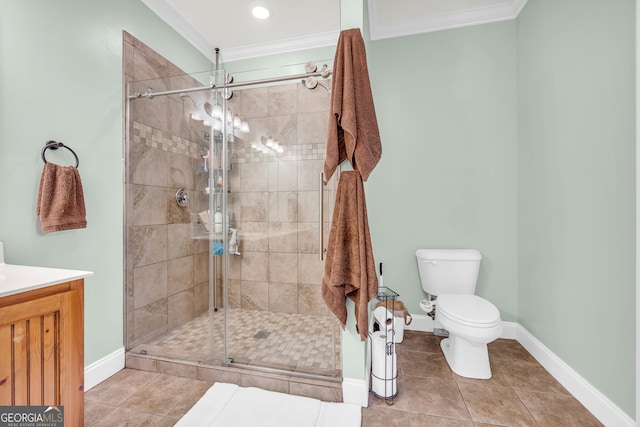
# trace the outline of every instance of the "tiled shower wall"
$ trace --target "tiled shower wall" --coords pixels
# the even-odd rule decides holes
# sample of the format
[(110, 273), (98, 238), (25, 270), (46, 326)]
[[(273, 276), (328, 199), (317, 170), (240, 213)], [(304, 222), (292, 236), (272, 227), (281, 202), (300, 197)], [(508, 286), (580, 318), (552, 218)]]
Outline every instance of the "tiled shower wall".
[[(323, 274), (323, 262), (319, 256), (319, 203), (320, 179), (325, 151), (329, 100), (329, 93), (322, 86), (310, 91), (297, 83), (236, 91), (230, 102), (230, 108), (250, 124), (251, 132), (230, 144), (233, 167), (229, 174), (231, 191), (228, 198), (233, 227), (238, 228), (241, 257), (233, 256), (229, 258), (228, 295), (230, 307), (293, 313), (306, 313), (324, 315), (329, 313), (321, 297), (321, 285)], [(271, 137), (285, 148), (283, 154), (267, 154), (256, 151), (250, 144), (259, 142), (262, 136)], [(325, 235), (328, 234), (332, 196), (325, 188)]]
[[(161, 334), (194, 318), (208, 309), (208, 242), (191, 239), (190, 222), (191, 213), (203, 210), (207, 205), (207, 198), (202, 193), (207, 176), (199, 172), (199, 156), (207, 151), (208, 143), (203, 137), (203, 130), (188, 119), (189, 101), (176, 96), (165, 96), (152, 99), (131, 100), (128, 127), (129, 137), (126, 146), (126, 171), (125, 175), (126, 213), (126, 326), (127, 349), (146, 338)], [(197, 86), (196, 82), (179, 69), (135, 38), (125, 32), (124, 43), (124, 77), (126, 83), (148, 80), (132, 87), (125, 93), (143, 92), (150, 86), (155, 91)], [(188, 208), (179, 207), (174, 200), (177, 188), (186, 188), (192, 198)]]

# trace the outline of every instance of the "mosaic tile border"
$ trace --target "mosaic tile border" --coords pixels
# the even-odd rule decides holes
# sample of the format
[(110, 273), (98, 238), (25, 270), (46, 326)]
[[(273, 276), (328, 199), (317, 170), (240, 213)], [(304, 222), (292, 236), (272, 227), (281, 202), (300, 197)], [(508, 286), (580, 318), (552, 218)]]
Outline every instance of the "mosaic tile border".
[[(326, 143), (298, 144), (286, 146), (284, 154), (272, 154), (259, 152), (249, 146), (238, 146), (242, 144), (249, 144), (245, 141), (236, 141), (231, 144), (232, 163), (247, 163), (274, 162), (280, 160), (324, 160), (326, 149)], [(195, 142), (152, 127), (139, 122), (134, 121), (132, 135), (134, 143), (160, 149), (164, 151), (186, 156), (197, 160), (203, 149), (201, 145)]]
[(141, 123), (133, 121), (133, 142), (143, 144), (150, 147), (196, 159), (198, 158), (202, 148), (199, 144), (184, 138), (171, 134)]
[(285, 146), (285, 152), (281, 154), (277, 154), (263, 153), (256, 150), (251, 147), (240, 147), (232, 146), (232, 161), (236, 163), (245, 163), (274, 162), (280, 160), (324, 160), (326, 149), (326, 143), (314, 143), (312, 144), (300, 144)]

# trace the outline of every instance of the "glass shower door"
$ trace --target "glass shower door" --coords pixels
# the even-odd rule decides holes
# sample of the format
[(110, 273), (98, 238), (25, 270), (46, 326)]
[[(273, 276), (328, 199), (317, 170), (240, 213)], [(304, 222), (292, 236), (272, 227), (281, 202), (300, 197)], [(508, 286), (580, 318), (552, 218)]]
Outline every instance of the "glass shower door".
[(210, 158), (215, 148), (221, 146), (223, 134), (215, 130), (211, 114), (216, 98), (212, 90), (183, 93), (178, 91), (209, 84), (208, 72), (205, 76), (181, 75), (133, 82), (128, 85), (127, 95), (175, 91), (168, 95), (127, 99), (125, 159), (126, 170), (125, 177), (126, 324), (126, 349), (133, 354), (216, 364), (224, 360), (224, 313), (220, 310), (222, 298), (221, 256), (214, 258), (212, 248), (213, 214), (209, 220), (212, 191), (211, 178), (213, 172)]
[(320, 181), (325, 149), (329, 98), (327, 92), (310, 91), (298, 83), (236, 90), (228, 105), (233, 115), (238, 114), (248, 121), (251, 130), (247, 135), (236, 132), (228, 146), (232, 166), (227, 173), (231, 191), (228, 195), (228, 214), (232, 228), (237, 229), (238, 248), (236, 254), (228, 254), (226, 283), (227, 357), (232, 363), (323, 376), (338, 376), (340, 368), (339, 347), (339, 328), (321, 298), (321, 285), (323, 274), (322, 243), (326, 242), (332, 209), (335, 177), (327, 187)]

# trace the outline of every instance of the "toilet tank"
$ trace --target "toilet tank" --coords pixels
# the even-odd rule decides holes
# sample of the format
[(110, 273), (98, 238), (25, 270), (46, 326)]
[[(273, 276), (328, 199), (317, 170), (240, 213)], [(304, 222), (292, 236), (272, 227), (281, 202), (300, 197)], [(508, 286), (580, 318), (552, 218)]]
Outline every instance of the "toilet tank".
[(475, 290), (482, 256), (479, 251), (472, 249), (418, 249), (416, 255), (420, 278), (423, 290), (431, 295), (437, 296), (443, 294), (474, 294)]

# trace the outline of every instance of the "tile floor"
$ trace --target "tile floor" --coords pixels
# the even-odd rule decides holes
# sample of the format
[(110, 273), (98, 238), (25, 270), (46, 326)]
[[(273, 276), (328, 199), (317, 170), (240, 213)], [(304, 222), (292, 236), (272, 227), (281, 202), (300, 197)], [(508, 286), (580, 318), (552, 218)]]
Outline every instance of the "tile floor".
[[(455, 427), (522, 426), (602, 426), (599, 422), (549, 374), (535, 360), (520, 344), (512, 340), (497, 340), (489, 345), (493, 376), (490, 380), (472, 380), (460, 377), (451, 372), (439, 348), (440, 338), (430, 333), (406, 331), (403, 343), (397, 345), (398, 363), (398, 395), (392, 405), (371, 395), (368, 408), (363, 408), (363, 427), (394, 427), (451, 426)], [(132, 369), (125, 369), (87, 392), (85, 398), (85, 426), (171, 426), (212, 386), (210, 382)]]
[(370, 395), (368, 408), (363, 409), (363, 427), (402, 427), (445, 426), (459, 427), (518, 426), (603, 426), (600, 422), (589, 412), (532, 357), (517, 341), (499, 339), (488, 345), (493, 376), (490, 380), (474, 380), (458, 376), (451, 371), (440, 349), (439, 343), (441, 338), (429, 333), (406, 331), (404, 341), (396, 346), (399, 373), (398, 380), (398, 395), (393, 404), (389, 405), (383, 400)]

